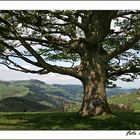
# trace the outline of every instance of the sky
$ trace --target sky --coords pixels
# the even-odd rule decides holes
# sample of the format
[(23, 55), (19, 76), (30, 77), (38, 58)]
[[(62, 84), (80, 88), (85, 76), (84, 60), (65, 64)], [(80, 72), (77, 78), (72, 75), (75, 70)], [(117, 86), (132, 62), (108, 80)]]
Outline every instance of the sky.
[[(37, 79), (43, 81), (48, 84), (72, 84), (81, 85), (82, 83), (77, 79), (70, 76), (62, 75), (54, 73), (50, 73), (46, 75), (31, 74), (10, 70), (6, 67), (2, 65), (0, 65), (0, 80), (6, 81), (13, 80), (22, 80)], [(140, 78), (138, 79), (133, 82), (123, 82), (119, 80), (116, 82), (119, 87), (126, 88), (140, 88)]]
[(0, 65), (0, 80), (6, 81), (13, 80), (23, 80), (36, 79), (46, 82), (48, 84), (81, 84), (81, 82), (77, 79), (74, 78), (70, 76), (62, 75), (54, 73), (50, 73), (46, 75), (46, 74), (44, 75), (32, 74), (20, 72), (15, 71), (11, 70), (10, 70), (6, 67), (2, 65)]

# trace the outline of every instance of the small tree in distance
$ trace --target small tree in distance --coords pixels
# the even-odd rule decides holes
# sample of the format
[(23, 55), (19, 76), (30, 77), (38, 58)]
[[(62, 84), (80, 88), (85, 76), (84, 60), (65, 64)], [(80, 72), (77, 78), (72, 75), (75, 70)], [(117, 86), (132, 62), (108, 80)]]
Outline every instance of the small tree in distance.
[[(58, 73), (65, 75), (69, 75), (78, 79), (82, 82), (84, 89), (84, 94), (82, 106), (79, 112), (82, 116), (89, 115), (103, 115), (111, 113), (107, 100), (105, 87), (108, 85), (113, 85), (113, 81), (119, 79), (126, 81), (133, 81), (140, 73), (140, 63), (139, 52), (140, 48), (139, 44), (140, 34), (140, 11), (136, 10), (123, 10), (119, 11), (113, 10), (104, 11), (76, 10), (59, 10), (25, 11), (19, 10), (17, 11), (0, 11), (0, 63), (11, 69), (28, 73), (47, 74), (51, 72)], [(21, 60), (37, 67), (32, 69), (28, 69), (21, 65)], [(72, 66), (66, 67), (58, 65), (57, 61), (70, 62)], [(79, 66), (74, 62), (80, 62)]]

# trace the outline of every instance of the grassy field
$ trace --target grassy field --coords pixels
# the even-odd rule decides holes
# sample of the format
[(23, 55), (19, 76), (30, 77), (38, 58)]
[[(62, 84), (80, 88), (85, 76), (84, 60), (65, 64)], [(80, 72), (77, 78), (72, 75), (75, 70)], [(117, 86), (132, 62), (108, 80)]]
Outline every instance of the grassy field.
[(47, 112), (38, 112), (34, 113), (28, 112), (0, 112), (0, 130), (140, 130), (140, 101), (138, 100), (140, 96), (140, 93), (132, 93), (134, 94), (122, 95), (117, 97), (113, 97), (109, 99), (109, 102), (118, 105), (122, 103), (125, 104), (131, 103), (133, 111), (129, 112), (124, 111), (124, 112), (118, 111), (120, 112), (116, 112), (114, 115), (106, 116), (83, 117), (82, 117), (77, 114), (78, 113), (70, 112), (55, 112), (51, 113)]
[(80, 117), (78, 114), (69, 112), (70, 113), (22, 113), (18, 112), (20, 113), (0, 113), (0, 130), (133, 130), (139, 130), (140, 128), (140, 113), (136, 112), (120, 113), (117, 113), (116, 116), (108, 116), (88, 117)]

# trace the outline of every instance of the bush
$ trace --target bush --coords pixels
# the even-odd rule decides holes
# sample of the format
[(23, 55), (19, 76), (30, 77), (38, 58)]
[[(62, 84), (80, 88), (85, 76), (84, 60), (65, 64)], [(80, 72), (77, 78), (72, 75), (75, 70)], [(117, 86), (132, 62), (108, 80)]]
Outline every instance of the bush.
[(119, 103), (121, 104), (110, 104), (110, 107), (113, 112), (132, 112), (133, 110), (131, 106), (132, 106), (130, 103), (126, 104)]

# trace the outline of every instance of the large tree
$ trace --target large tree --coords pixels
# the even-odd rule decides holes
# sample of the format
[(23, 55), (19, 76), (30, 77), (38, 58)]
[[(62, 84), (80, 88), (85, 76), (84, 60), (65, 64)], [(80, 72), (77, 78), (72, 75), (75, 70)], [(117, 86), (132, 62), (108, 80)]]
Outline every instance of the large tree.
[[(70, 11), (66, 10), (61, 11), (57, 10), (45, 11), (0, 11), (0, 63), (11, 69), (28, 73), (47, 74), (51, 72), (69, 75), (78, 79), (83, 83), (84, 91), (84, 95), (82, 105), (80, 112), (81, 115), (98, 115), (111, 113), (107, 100), (105, 87), (110, 84), (114, 86), (113, 81), (119, 79), (127, 81), (131, 81), (136, 78), (140, 73), (140, 63), (139, 52), (140, 48), (139, 44), (140, 34), (140, 11), (134, 10), (125, 10), (120, 11), (110, 10), (106, 11), (74, 10)], [(28, 69), (20, 64), (21, 60), (36, 67), (32, 69)], [(62, 61), (71, 63), (71, 66), (65, 67), (56, 62)]]

